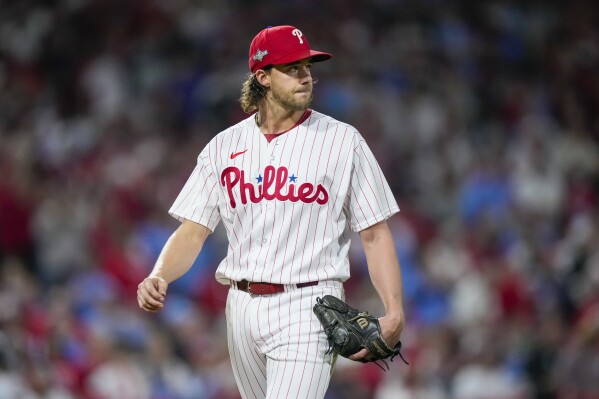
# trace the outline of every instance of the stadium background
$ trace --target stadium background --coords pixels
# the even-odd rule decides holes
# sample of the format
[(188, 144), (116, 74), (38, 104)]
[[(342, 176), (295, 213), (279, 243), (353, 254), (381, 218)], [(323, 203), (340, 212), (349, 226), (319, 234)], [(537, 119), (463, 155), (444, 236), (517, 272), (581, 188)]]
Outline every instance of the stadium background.
[[(403, 271), (408, 324), (402, 337), (411, 366), (395, 362), (387, 374), (372, 365), (339, 362), (327, 399), (358, 398), (599, 398), (599, 7), (594, 1), (495, 1), (391, 0), (217, 1), (20, 0), (0, 1), (0, 398), (237, 399), (226, 348), (223, 308), (226, 289), (212, 281), (215, 267), (227, 246), (221, 229), (212, 236), (189, 275), (171, 286), (165, 311), (153, 316), (138, 310), (135, 299), (136, 285), (149, 271), (164, 241), (178, 224), (165, 213), (193, 167), (197, 154), (214, 134), (244, 117), (236, 100), (247, 68), (247, 51), (251, 37), (267, 25), (292, 24), (302, 29), (314, 47), (335, 54), (331, 62), (315, 65), (316, 87), (314, 108), (356, 126), (370, 143), (403, 209), (391, 222)], [(351, 256), (353, 277), (346, 287), (349, 301), (374, 313), (381, 312), (358, 243)]]

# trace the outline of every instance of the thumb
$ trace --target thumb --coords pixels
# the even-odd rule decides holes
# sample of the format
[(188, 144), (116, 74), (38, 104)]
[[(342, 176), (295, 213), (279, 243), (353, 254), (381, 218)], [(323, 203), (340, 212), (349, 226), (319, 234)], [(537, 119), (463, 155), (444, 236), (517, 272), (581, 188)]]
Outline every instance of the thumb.
[(153, 281), (155, 287), (162, 296), (166, 295), (168, 284), (166, 280), (160, 277), (154, 277)]

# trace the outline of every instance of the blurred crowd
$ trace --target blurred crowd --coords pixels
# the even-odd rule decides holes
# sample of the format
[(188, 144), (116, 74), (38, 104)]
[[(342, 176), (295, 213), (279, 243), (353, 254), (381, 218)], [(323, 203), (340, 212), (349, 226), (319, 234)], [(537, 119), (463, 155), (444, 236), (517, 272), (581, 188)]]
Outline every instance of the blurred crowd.
[[(594, 1), (558, 1), (314, 0), (278, 2), (218, 0), (196, 2), (189, 0), (17, 0), (0, 2), (0, 374), (0, 399), (238, 399), (226, 347), (224, 310), (227, 288), (214, 282), (214, 270), (228, 247), (222, 228), (216, 229), (189, 274), (171, 285), (164, 312), (147, 314), (136, 307), (136, 286), (150, 270), (162, 246), (178, 223), (166, 213), (206, 143), (217, 133), (245, 117), (237, 101), (246, 72), (250, 38), (267, 25), (291, 24), (300, 27), (314, 48), (332, 52), (335, 58), (312, 69), (317, 82), (313, 108), (358, 127), (377, 157), (400, 204), (401, 212), (390, 220), (402, 269), (408, 322), (402, 337), (404, 355), (411, 365), (393, 362), (390, 371), (341, 359), (336, 367), (326, 399), (442, 399), (599, 398), (599, 7)], [(377, 315), (383, 310), (369, 279), (359, 240), (354, 242), (351, 253), (352, 278), (345, 284), (348, 301)]]

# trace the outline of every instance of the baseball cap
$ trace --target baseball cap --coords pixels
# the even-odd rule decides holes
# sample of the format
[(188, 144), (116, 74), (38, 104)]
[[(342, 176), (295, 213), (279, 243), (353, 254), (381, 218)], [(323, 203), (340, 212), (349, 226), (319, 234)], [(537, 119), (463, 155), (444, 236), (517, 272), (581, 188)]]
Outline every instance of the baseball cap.
[(308, 58), (311, 58), (313, 62), (321, 62), (329, 59), (333, 56), (328, 53), (316, 51), (311, 49), (307, 39), (300, 30), (292, 26), (286, 25), (281, 26), (267, 27), (258, 33), (251, 42), (249, 53), (249, 67), (252, 73), (269, 65), (275, 65), (286, 64)]

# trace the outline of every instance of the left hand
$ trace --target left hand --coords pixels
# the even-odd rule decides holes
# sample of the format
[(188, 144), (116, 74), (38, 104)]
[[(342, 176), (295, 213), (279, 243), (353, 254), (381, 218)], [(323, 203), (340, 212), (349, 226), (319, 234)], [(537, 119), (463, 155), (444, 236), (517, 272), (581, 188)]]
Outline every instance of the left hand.
[[(389, 347), (394, 348), (400, 340), (400, 336), (404, 326), (404, 322), (403, 318), (394, 318), (389, 316), (385, 316), (378, 319), (381, 329), (381, 335), (385, 343), (387, 343)], [(364, 359), (365, 360), (369, 360), (370, 353), (367, 348), (363, 348), (363, 349), (353, 355), (350, 356), (349, 359), (357, 361)]]

